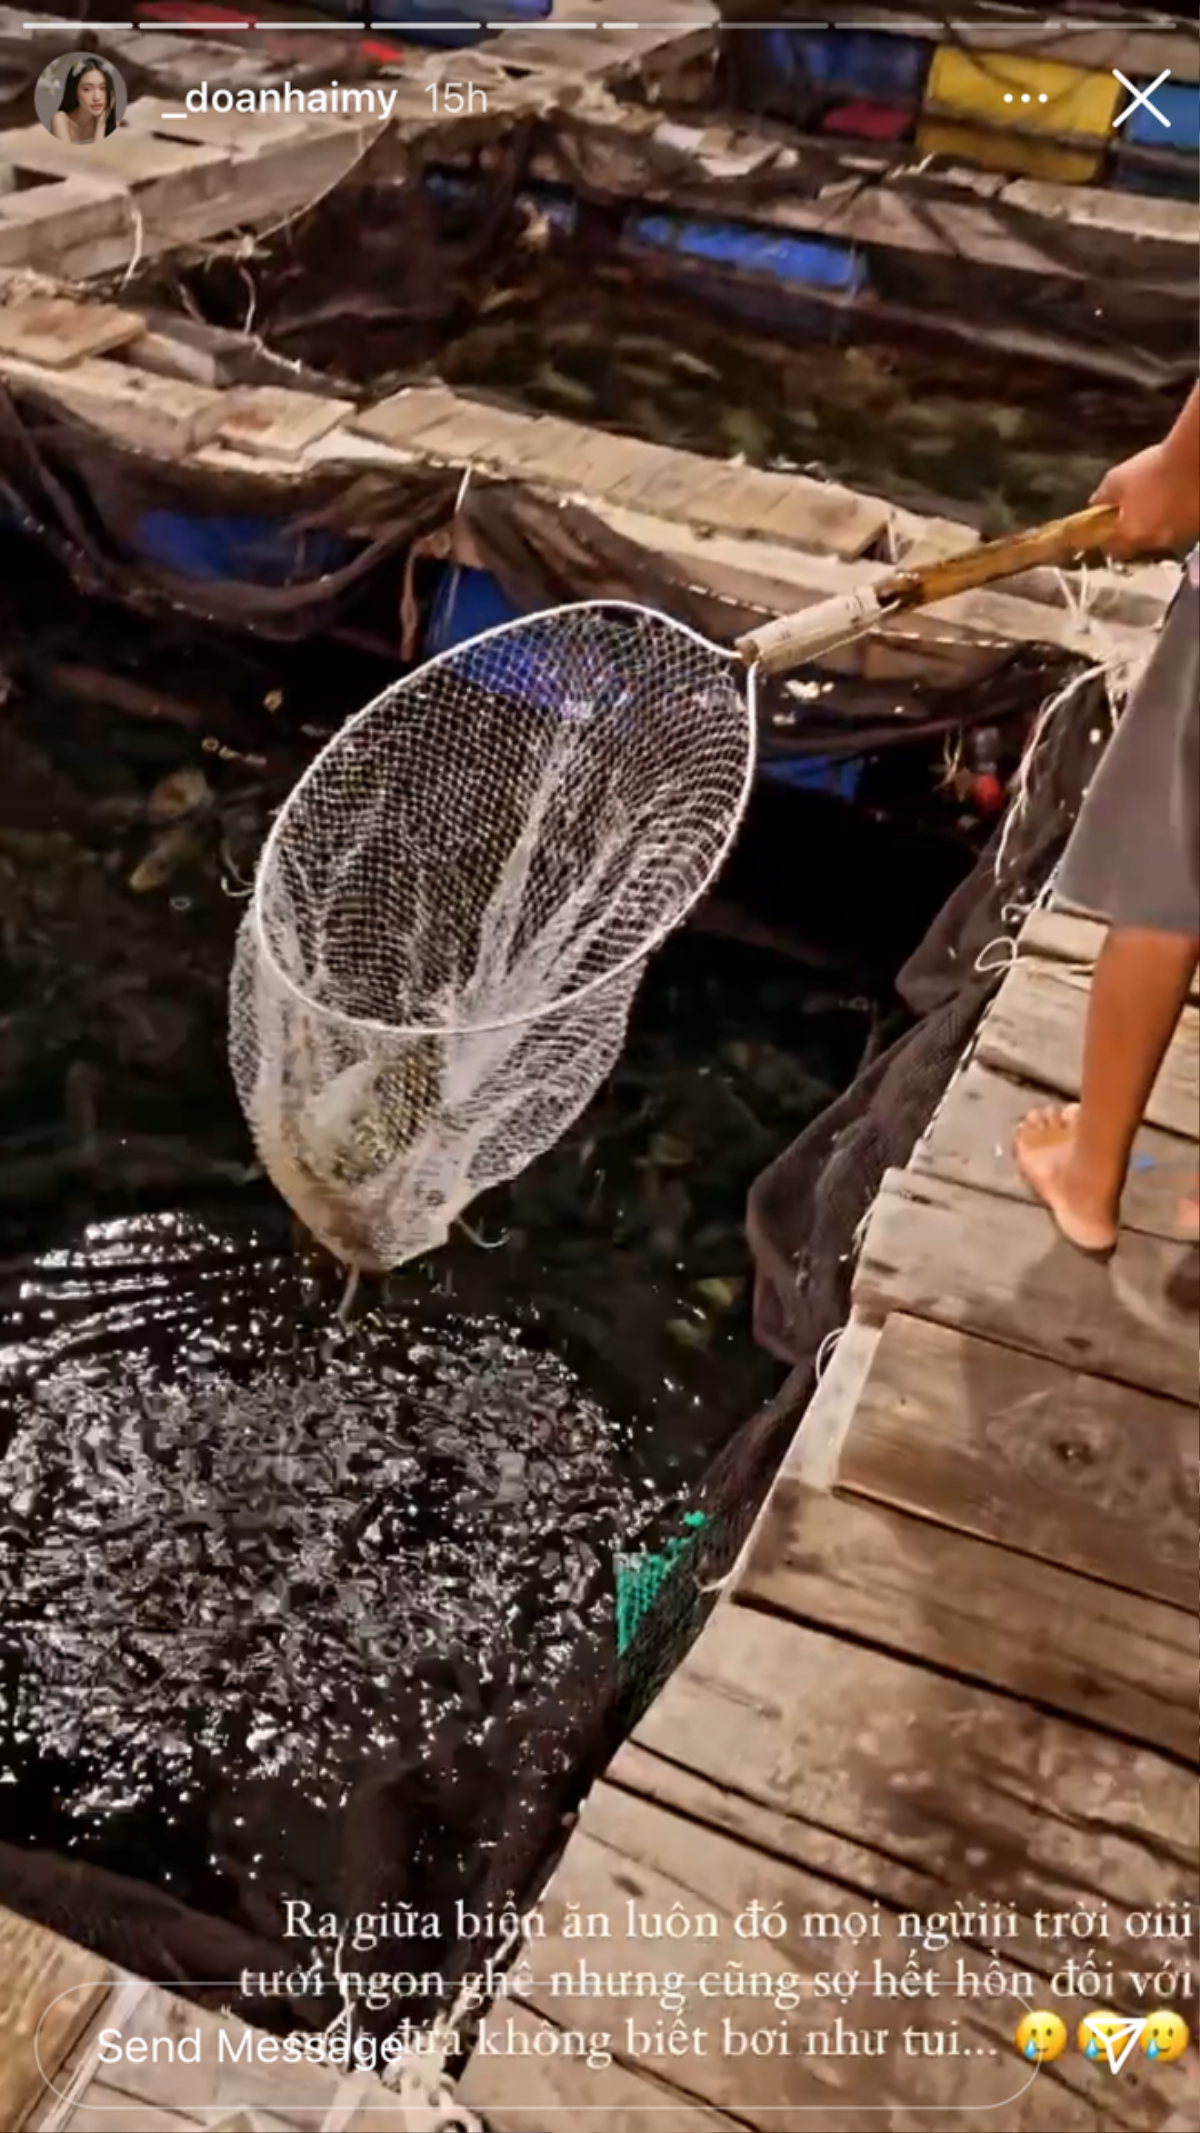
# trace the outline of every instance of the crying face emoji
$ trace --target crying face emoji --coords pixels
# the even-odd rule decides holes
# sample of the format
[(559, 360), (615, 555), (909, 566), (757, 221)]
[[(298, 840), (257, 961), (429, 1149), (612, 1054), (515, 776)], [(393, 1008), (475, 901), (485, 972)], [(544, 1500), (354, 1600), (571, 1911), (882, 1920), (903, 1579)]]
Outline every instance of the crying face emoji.
[(1043, 2010), (1030, 2012), (1025, 2015), (1016, 2029), (1014, 2042), (1018, 2051), (1024, 2059), (1036, 2065), (1056, 2060), (1066, 2048), (1067, 2032), (1064, 2022), (1056, 2012)]
[(1189, 2033), (1187, 2025), (1181, 2016), (1169, 2009), (1160, 2009), (1151, 2013), (1146, 2019), (1141, 2038), (1141, 2048), (1146, 2057), (1158, 2063), (1166, 2064), (1178, 2060), (1186, 2050), (1189, 2042)]

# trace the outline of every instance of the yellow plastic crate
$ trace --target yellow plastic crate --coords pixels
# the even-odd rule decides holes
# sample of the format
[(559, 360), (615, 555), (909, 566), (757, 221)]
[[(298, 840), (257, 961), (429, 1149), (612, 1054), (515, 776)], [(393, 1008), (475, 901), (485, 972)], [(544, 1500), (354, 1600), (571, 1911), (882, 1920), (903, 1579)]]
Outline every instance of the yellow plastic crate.
[(953, 156), (987, 168), (1064, 183), (1089, 183), (1101, 173), (1104, 147), (1071, 147), (1072, 140), (1108, 143), (1113, 119), (1126, 94), (1112, 75), (1005, 52), (969, 54), (947, 47), (938, 50), (931, 67), (917, 139), (919, 153)]

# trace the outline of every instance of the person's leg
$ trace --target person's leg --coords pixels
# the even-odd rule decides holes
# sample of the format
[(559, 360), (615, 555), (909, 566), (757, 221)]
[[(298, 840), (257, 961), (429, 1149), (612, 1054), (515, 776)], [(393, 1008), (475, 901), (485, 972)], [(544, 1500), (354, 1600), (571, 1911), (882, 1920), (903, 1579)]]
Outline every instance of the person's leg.
[[(1089, 1000), (1079, 1104), (1042, 1107), (1029, 1115), (1018, 1130), (1014, 1152), (1022, 1175), (1050, 1210), (1063, 1234), (1082, 1249), (1105, 1254), (1116, 1244), (1120, 1201), (1134, 1139), (1187, 997), (1198, 958), (1198, 941), (1130, 926), (1110, 931), (1097, 962)], [(1190, 1225), (1194, 1211), (1184, 1203), (1183, 1222)]]
[[(1116, 1242), (1120, 1200), (1133, 1141), (1180, 1015), (1196, 965), (1200, 922), (1199, 827), (1196, 816), (1200, 769), (1200, 587), (1188, 581), (1180, 588), (1145, 674), (1098, 766), (1064, 859), (1059, 891), (1069, 903), (1108, 917), (1111, 929), (1096, 964), (1088, 1007), (1079, 1105), (1042, 1107), (1025, 1118), (1013, 1150), (1022, 1175), (1048, 1206), (1064, 1235), (1085, 1250), (1107, 1254)], [(1195, 1208), (1184, 1201), (1181, 1218), (1194, 1224)]]

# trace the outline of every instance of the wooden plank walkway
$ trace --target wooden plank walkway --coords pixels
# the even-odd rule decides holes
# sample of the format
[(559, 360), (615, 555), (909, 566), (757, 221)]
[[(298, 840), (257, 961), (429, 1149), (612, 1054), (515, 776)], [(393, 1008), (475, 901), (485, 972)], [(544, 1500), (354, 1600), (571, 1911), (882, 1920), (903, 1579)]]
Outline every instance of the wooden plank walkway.
[[(860, 1244), (852, 1315), (740, 1565), (706, 1630), (586, 1802), (505, 2005), (494, 2009), (460, 2092), (494, 2133), (533, 2133), (570, 2115), (616, 2133), (655, 2123), (683, 2128), (969, 2128), (987, 2111), (1028, 2133), (1135, 2133), (1197, 2122), (1197, 2053), (1166, 2067), (1136, 2051), (1117, 2077), (1080, 2054), (1075, 2030), (1089, 2008), (1177, 2005), (1194, 2027), (1200, 1837), (1197, 1800), (1198, 1253), (1172, 1238), (1175, 1206), (1197, 1161), (1197, 1008), (1187, 1008), (1138, 1146), (1120, 1248), (1105, 1270), (1065, 1246), (1012, 1172), (1011, 1125), (1039, 1090), (1076, 1092), (1087, 973), (1102, 935), (1094, 922), (1055, 910), (1027, 922), (1016, 961), (908, 1168), (887, 1178)], [(1026, 2067), (1012, 2040), (1027, 2005), (1059, 2011), (1070, 2041), (1053, 2065)]]

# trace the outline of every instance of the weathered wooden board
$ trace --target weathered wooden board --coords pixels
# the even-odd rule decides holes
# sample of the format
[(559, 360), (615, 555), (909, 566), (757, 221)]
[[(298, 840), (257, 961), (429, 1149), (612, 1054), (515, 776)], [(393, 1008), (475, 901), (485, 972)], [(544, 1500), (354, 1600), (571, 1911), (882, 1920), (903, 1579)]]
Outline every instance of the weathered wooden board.
[(238, 388), (226, 395), (226, 413), (218, 434), (222, 441), (246, 453), (272, 458), (294, 459), (353, 410), (352, 402), (268, 386)]
[(839, 1336), (831, 1357), (827, 1356), (820, 1377), (780, 1472), (814, 1487), (829, 1490), (835, 1486), (843, 1448), (880, 1335), (877, 1328), (852, 1315)]
[[(984, 1063), (1041, 1088), (1074, 1097), (1079, 1091), (1088, 974), (1061, 962), (1019, 959), (1004, 981), (980, 1027), (974, 1055)], [(1187, 1006), (1146, 1111), (1147, 1123), (1195, 1140), (1200, 1113), (1200, 1013)]]
[(521, 2041), (509, 2054), (474, 2054), (457, 2088), (458, 2099), (484, 2119), (490, 2133), (546, 2133), (547, 2124), (567, 2128), (586, 2107), (597, 2133), (646, 2133), (647, 2126), (671, 2133), (736, 2133), (735, 2121), (701, 2104), (687, 2101), (676, 2090), (622, 2063), (584, 2072), (588, 2103), (583, 2104), (578, 2056), (568, 2056), (562, 2045), (562, 2031), (515, 2001), (502, 2012)]
[(831, 1496), (786, 1477), (777, 1482), (734, 1597), (994, 1687), (1196, 1761), (1200, 1626), (1194, 1612), (1147, 1600), (1004, 1548), (870, 1504)]
[[(121, 130), (103, 145), (103, 155), (89, 160), (86, 175), (88, 184), (104, 189), (134, 189), (171, 180), (176, 203), (190, 190), (193, 196), (230, 181), (232, 193), (232, 160), (227, 150)], [(0, 167), (62, 180), (71, 170), (73, 152), (39, 125), (0, 133)]]
[[(527, 1951), (538, 1985), (529, 1998), (539, 2012), (565, 2005), (549, 1984), (583, 1965), (597, 1989), (573, 2005), (580, 2028), (606, 2030), (629, 2053), (627, 2023), (641, 2033), (640, 2063), (690, 2095), (730, 2112), (749, 2127), (779, 2127), (791, 2114), (823, 2112), (861, 2133), (877, 2125), (881, 2088), (893, 2110), (954, 2113), (948, 2123), (965, 2128), (981, 2107), (1008, 2104), (1004, 2123), (1045, 2133), (1046, 2090), (1033, 2098), (1010, 2049), (1017, 2009), (1002, 2000), (956, 1998), (953, 2010), (974, 2050), (953, 2058), (908, 2058), (900, 2042), (895, 2002), (872, 1990), (873, 1963), (900, 1972), (913, 1943), (902, 1938), (897, 1917), (881, 1909), (868, 1940), (855, 1940), (852, 1919), (872, 1912), (871, 1900), (709, 1830), (698, 1844), (695, 1827), (643, 1799), (601, 1784), (586, 1802), (582, 1822), (542, 1908), (549, 1932)], [(1054, 2122), (1056, 2129), (1109, 2125), (1108, 2112), (1093, 2113), (1086, 2066), (1065, 2061), (1054, 2069)], [(675, 1972), (686, 2029), (699, 2029), (708, 2049), (675, 2056), (661, 2040), (671, 2026), (652, 1993), (621, 1981)], [(672, 1942), (641, 1931), (640, 1921), (673, 1911), (706, 1922), (706, 1938)], [(777, 2049), (761, 2056), (729, 2050), (722, 2026), (727, 2020), (737, 2032), (773, 2030)], [(842, 2031), (883, 2028), (890, 2033), (878, 2058), (836, 2048)], [(785, 1920), (783, 1932), (770, 1940), (735, 1930), (755, 1902)], [(815, 1983), (844, 1968), (858, 1969), (862, 1986), (845, 2008)], [(936, 1991), (913, 1999), (911, 2020), (922, 2029), (950, 2024)], [(562, 1931), (571, 1910), (610, 1923), (609, 1936), (580, 1942)], [(1142, 2113), (1158, 2097), (1147, 2079), (1121, 2105), (1133, 2114), (1122, 2125), (1155, 2124)], [(974, 1975), (984, 1964), (969, 1948), (955, 1948), (951, 1963)], [(575, 2084), (581, 2114), (595, 2103), (580, 2065)], [(726, 1725), (737, 1724), (729, 1708), (714, 1714)]]
[(466, 414), (480, 405), (480, 401), (462, 401), (446, 386), (407, 386), (373, 407), (365, 407), (344, 424), (346, 430), (359, 437), (375, 437), (395, 450), (409, 450), (427, 430), (439, 429), (461, 406)]
[[(828, 1878), (846, 1892), (841, 1899), (878, 1901), (889, 1909), (926, 1916), (949, 1910), (957, 1912), (954, 1935), (966, 1946), (988, 1953), (999, 1945), (989, 1912), (972, 1893), (968, 1904), (966, 1879), (959, 1861), (952, 1881), (942, 1881), (919, 1860), (901, 1856), (855, 1832), (810, 1820), (728, 1788), (703, 1773), (652, 1752), (636, 1742), (625, 1743), (605, 1774), (605, 1789), (620, 1788), (659, 1805), (695, 1831), (695, 1843), (702, 1846), (710, 1829), (732, 1837), (770, 1859), (779, 1859)], [(1067, 1956), (1076, 1951), (1069, 1936), (1038, 1929), (1034, 1917), (1017, 1915), (1017, 1931), (1003, 1942), (1004, 1954), (1049, 1984)]]
[(0, 352), (52, 369), (64, 368), (87, 356), (101, 355), (134, 341), (144, 333), (143, 321), (139, 315), (107, 304), (84, 304), (67, 299), (30, 297), (0, 307)]
[(105, 1961), (0, 1908), (0, 2125), (9, 2133), (19, 2133), (49, 2079), (53, 2079), (81, 2031), (93, 2021), (111, 1987), (112, 1973)]
[(1195, 1410), (899, 1314), (884, 1324), (839, 1461), (838, 1487), (1178, 1608), (1195, 1609), (1197, 1594), (1196, 1512), (1199, 1452)]
[(20, 266), (53, 271), (65, 249), (106, 241), (116, 248), (123, 247), (126, 261), (133, 256), (136, 231), (127, 196), (118, 191), (89, 185), (83, 178), (71, 177), (29, 190), (0, 191), (0, 267)]
[(1086, 1257), (1061, 1238), (1044, 1209), (927, 1176), (890, 1171), (868, 1221), (853, 1288), (854, 1304), (867, 1315), (905, 1312), (1196, 1407), (1198, 1394), (1196, 1251), (1139, 1233), (1123, 1231), (1115, 1258), (1106, 1266)]
[[(1046, 1100), (1045, 1094), (981, 1064), (977, 1056), (956, 1073), (931, 1123), (914, 1150), (907, 1167), (913, 1172), (1034, 1204), (1036, 1198), (1016, 1167), (1012, 1152), (1016, 1128), (1032, 1107)], [(1128, 1228), (1170, 1240), (1178, 1235), (1180, 1203), (1196, 1171), (1196, 1144), (1147, 1126), (1138, 1135), (1122, 1207), (1122, 1222)]]
[(973, 1900), (1011, 1904), (1026, 1915), (1077, 1901), (1081, 1889), (1110, 1900), (1114, 1921), (1123, 1907), (1153, 1905), (1194, 1886), (1200, 1842), (1200, 1808), (1193, 1773), (1162, 1757), (995, 1693), (754, 1609), (720, 1606), (699, 1641), (635, 1731), (635, 1742), (737, 1792), (880, 1849), (934, 1874), (963, 1901), (966, 1881)]
[[(1068, 964), (1078, 971), (1091, 973), (1109, 928), (1101, 918), (1063, 907), (1037, 907), (1024, 922), (1020, 933), (1019, 953), (1023, 957)], [(1194, 1002), (1200, 999), (1200, 975), (1193, 974), (1188, 997)]]
[[(53, 375), (53, 397), (63, 406), (126, 445), (161, 458), (178, 459), (217, 433), (226, 415), (226, 397), (220, 392), (134, 368), (113, 359), (88, 357)], [(42, 369), (0, 352), (0, 377), (12, 385), (48, 391), (47, 375)]]

